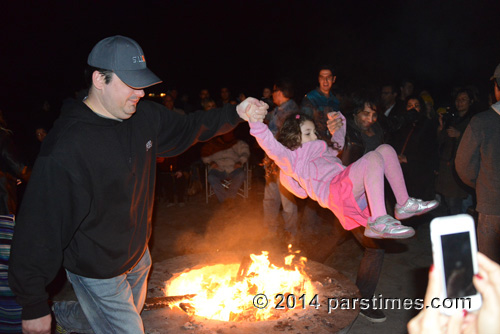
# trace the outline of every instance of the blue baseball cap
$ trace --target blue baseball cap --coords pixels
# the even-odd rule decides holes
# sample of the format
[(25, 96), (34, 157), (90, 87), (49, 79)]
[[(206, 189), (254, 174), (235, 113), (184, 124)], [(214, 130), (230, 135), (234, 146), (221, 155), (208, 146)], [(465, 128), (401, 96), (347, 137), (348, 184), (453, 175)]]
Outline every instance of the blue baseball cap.
[(144, 88), (163, 82), (152, 71), (147, 68), (146, 61), (143, 51), (139, 44), (130, 38), (118, 35), (117, 36), (109, 37), (102, 40), (95, 45), (88, 57), (88, 65), (101, 69), (112, 70), (124, 83), (133, 88)]

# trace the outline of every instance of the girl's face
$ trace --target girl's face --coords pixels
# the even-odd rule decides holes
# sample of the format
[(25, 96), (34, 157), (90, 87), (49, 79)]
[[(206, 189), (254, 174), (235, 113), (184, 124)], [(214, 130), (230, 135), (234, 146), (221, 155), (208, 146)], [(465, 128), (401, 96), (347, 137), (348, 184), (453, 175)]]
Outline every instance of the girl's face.
[(301, 131), (301, 143), (304, 144), (304, 143), (313, 141), (317, 140), (317, 134), (316, 136), (315, 126), (313, 122), (309, 120), (305, 120), (300, 127)]

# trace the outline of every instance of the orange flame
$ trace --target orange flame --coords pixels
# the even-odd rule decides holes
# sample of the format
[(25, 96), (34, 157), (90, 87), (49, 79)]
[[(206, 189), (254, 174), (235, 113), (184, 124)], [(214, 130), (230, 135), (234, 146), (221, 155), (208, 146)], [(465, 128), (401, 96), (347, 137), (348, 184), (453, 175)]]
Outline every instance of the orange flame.
[[(276, 294), (293, 294), (297, 296), (304, 294), (310, 298), (316, 293), (310, 279), (303, 270), (307, 259), (303, 257), (299, 258), (298, 264), (294, 265), (293, 261), (296, 256), (292, 254), (285, 257), (285, 263), (288, 268), (279, 268), (269, 262), (268, 252), (263, 251), (261, 255), (250, 254), (252, 262), (249, 267), (247, 275), (241, 280), (236, 279), (240, 264), (221, 264), (190, 270), (167, 282), (166, 295), (172, 296), (176, 295), (197, 294), (194, 298), (188, 301), (195, 309), (195, 314), (206, 318), (227, 321), (259, 321), (280, 317), (275, 307), (279, 299), (275, 299)], [(267, 296), (269, 303), (266, 307), (260, 309), (254, 306), (253, 299), (256, 294), (263, 294)]]

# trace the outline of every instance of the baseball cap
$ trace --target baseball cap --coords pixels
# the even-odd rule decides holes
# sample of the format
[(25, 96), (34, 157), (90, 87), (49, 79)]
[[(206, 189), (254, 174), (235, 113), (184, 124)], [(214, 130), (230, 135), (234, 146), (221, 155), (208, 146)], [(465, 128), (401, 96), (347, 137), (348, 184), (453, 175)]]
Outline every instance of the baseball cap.
[(500, 63), (496, 68), (493, 75), (490, 79), (491, 80), (498, 78), (500, 78)]
[(153, 72), (146, 67), (146, 62), (143, 51), (137, 42), (127, 37), (116, 35), (118, 36), (109, 37), (102, 40), (95, 45), (88, 57), (88, 64), (94, 67), (113, 71), (124, 83), (133, 88), (144, 88), (163, 82)]

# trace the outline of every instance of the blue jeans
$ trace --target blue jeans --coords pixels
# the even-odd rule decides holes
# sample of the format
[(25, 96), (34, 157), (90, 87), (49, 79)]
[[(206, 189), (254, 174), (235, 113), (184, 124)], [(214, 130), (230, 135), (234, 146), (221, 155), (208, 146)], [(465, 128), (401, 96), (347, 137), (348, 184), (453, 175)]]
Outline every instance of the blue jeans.
[(151, 258), (148, 248), (139, 263), (128, 272), (110, 279), (96, 279), (83, 277), (72, 273), (66, 270), (68, 279), (71, 283), (79, 301), (67, 301), (54, 303), (53, 310), (58, 323), (69, 332), (105, 334), (123, 334), (128, 333), (133, 334), (144, 333), (143, 323), (140, 314), (145, 301), (147, 290), (147, 279), (151, 264)]
[(282, 214), (284, 222), (284, 229), (291, 234), (290, 235), (295, 237), (297, 235), (298, 223), (298, 217), (297, 206), (294, 195), (292, 194), (280, 184), (279, 179), (275, 182), (266, 182), (264, 193), (263, 208), (264, 222), (270, 233), (276, 234), (278, 231), (278, 217), (281, 204), (283, 207), (283, 212)]
[[(239, 189), (243, 183), (245, 179), (245, 174), (243, 168), (238, 168), (229, 173), (224, 171), (220, 171), (215, 169), (210, 170), (208, 174), (208, 181), (212, 187), (216, 196), (221, 203), (225, 201), (228, 198), (235, 198)], [(221, 182), (226, 179), (231, 180), (231, 184), (227, 190), (222, 186)]]

